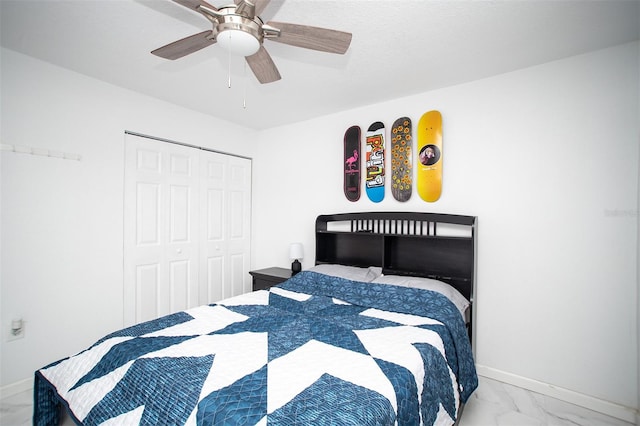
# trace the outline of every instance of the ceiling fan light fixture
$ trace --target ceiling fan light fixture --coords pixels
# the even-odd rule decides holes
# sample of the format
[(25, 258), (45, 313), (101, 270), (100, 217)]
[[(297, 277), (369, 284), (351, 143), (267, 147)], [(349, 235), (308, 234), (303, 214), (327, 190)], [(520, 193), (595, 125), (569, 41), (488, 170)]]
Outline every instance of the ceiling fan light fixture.
[(189, 36), (154, 50), (152, 54), (167, 59), (177, 59), (214, 44), (219, 44), (231, 54), (242, 55), (253, 73), (261, 84), (274, 82), (281, 79), (280, 73), (268, 52), (262, 45), (265, 38), (283, 44), (324, 52), (344, 54), (349, 47), (352, 37), (351, 33), (312, 26), (271, 21), (266, 23), (258, 16), (272, 0), (237, 0), (219, 9), (203, 0), (172, 0), (178, 4), (202, 14), (212, 25), (212, 29)]
[(250, 56), (256, 53), (260, 47), (260, 42), (251, 34), (245, 31), (237, 29), (227, 29), (217, 34), (217, 44), (219, 45), (232, 54), (244, 56)]

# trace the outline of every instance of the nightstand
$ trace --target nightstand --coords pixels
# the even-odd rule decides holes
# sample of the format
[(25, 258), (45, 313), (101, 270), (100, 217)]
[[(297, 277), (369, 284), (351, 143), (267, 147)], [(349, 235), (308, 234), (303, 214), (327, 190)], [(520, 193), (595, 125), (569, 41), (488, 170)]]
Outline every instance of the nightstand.
[(292, 277), (292, 273), (291, 269), (278, 267), (272, 267), (248, 272), (253, 278), (253, 283), (252, 285), (253, 291), (265, 289), (269, 289), (270, 287), (281, 283)]

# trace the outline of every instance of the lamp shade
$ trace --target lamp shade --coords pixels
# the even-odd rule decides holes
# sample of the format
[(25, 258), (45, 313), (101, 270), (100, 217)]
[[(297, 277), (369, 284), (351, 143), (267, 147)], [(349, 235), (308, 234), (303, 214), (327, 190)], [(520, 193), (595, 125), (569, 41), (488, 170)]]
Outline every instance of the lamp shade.
[(244, 31), (233, 29), (229, 29), (220, 33), (217, 37), (217, 44), (234, 54), (244, 56), (250, 56), (256, 53), (260, 47), (260, 42), (252, 35)]
[(304, 252), (302, 243), (297, 242), (299, 243), (292, 243), (291, 242), (289, 255), (290, 259), (303, 259), (304, 255)]

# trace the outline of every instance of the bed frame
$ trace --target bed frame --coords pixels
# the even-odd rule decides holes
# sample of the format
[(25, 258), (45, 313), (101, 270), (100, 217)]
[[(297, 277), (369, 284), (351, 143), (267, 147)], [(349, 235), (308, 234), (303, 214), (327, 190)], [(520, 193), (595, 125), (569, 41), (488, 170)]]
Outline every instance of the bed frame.
[(316, 264), (339, 264), (365, 267), (372, 266), (382, 267), (383, 273), (388, 274), (433, 278), (451, 284), (472, 303), (465, 319), (472, 346), (475, 350), (473, 327), (475, 283), (476, 283), (477, 220), (475, 216), (412, 212), (361, 212), (324, 215), (318, 216), (316, 220)]

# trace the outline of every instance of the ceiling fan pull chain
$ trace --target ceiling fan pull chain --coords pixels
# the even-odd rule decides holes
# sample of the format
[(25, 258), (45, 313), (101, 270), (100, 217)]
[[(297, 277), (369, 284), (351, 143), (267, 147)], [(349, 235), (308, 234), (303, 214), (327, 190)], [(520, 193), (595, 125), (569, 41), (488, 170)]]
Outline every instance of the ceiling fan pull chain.
[[(231, 88), (231, 50), (228, 50), (228, 88)], [(231, 40), (231, 32), (229, 32), (229, 40)]]
[(246, 61), (244, 61), (243, 80), (243, 109), (246, 109), (246, 100), (247, 82), (247, 65)]

